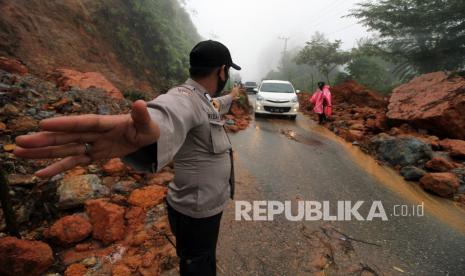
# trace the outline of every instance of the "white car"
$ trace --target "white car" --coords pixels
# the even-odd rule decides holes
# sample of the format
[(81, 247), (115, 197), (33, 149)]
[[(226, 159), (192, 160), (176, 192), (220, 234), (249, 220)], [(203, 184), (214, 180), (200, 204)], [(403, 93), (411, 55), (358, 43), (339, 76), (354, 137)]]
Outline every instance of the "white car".
[(264, 80), (256, 91), (257, 91), (256, 97), (255, 114), (270, 114), (288, 116), (295, 120), (299, 109), (299, 103), (297, 95), (301, 91), (297, 90), (297, 92), (289, 81), (271, 80)]

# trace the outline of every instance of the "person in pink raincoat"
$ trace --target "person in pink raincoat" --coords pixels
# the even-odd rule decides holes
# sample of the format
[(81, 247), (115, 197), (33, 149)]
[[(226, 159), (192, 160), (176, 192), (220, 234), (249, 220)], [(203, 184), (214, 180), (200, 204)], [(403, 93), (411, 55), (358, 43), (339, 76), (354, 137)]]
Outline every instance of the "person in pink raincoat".
[(319, 118), (319, 124), (323, 124), (326, 120), (326, 119), (332, 115), (332, 100), (331, 93), (329, 89), (330, 87), (323, 82), (319, 82), (318, 84), (318, 88), (312, 96), (310, 100), (314, 107), (313, 110), (314, 113), (318, 114)]

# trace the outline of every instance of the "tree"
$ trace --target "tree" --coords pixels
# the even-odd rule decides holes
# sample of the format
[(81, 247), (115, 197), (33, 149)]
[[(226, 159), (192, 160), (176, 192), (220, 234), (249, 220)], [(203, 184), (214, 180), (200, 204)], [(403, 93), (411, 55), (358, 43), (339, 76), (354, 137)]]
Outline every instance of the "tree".
[(462, 69), (465, 64), (465, 2), (461, 0), (432, 0), (428, 1), (418, 0), (381, 0), (381, 1), (362, 3), (353, 11), (351, 15), (361, 19), (361, 23), (380, 34), (381, 40), (379, 44), (388, 52), (396, 63), (401, 63), (400, 72), (407, 75), (409, 72), (424, 73), (441, 70), (451, 70)]
[(342, 41), (338, 40), (331, 42), (325, 38), (323, 34), (317, 32), (312, 36), (311, 41), (307, 42), (305, 47), (299, 52), (296, 58), (297, 64), (306, 64), (312, 66), (316, 66), (321, 73), (325, 76), (328, 83), (330, 83), (329, 75), (338, 65), (342, 65), (346, 63), (350, 58), (350, 54), (346, 52), (340, 50), (341, 42)]
[(389, 93), (393, 87), (399, 84), (401, 82), (392, 73), (396, 66), (387, 60), (382, 52), (380, 52), (378, 48), (374, 46), (376, 39), (372, 38), (365, 39), (360, 39), (357, 43), (358, 46), (351, 51), (351, 60), (348, 64), (347, 69), (351, 78), (368, 87), (384, 94)]

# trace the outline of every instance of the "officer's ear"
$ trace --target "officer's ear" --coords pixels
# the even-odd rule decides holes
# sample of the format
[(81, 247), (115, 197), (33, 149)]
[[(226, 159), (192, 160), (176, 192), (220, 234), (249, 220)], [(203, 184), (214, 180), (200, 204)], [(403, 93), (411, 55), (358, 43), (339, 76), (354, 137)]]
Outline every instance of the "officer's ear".
[(226, 65), (222, 65), (219, 70), (219, 76), (222, 81), (226, 81)]

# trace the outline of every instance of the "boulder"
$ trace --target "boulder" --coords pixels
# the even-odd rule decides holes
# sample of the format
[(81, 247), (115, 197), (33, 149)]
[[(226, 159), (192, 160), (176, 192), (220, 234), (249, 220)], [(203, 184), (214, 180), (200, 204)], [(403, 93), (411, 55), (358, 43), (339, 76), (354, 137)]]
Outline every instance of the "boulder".
[(101, 197), (109, 194), (110, 192), (108, 188), (101, 184), (100, 178), (96, 175), (92, 174), (88, 174), (86, 175), (76, 175), (78, 176), (64, 178), (59, 184), (57, 191), (58, 197), (59, 195), (58, 207), (62, 209), (74, 208), (80, 206), (90, 199)]
[(120, 175), (125, 173), (126, 171), (126, 167), (124, 163), (122, 162), (120, 158), (111, 158), (107, 163), (103, 165), (103, 170), (106, 174), (111, 175)]
[(105, 76), (98, 72), (85, 72), (85, 73), (74, 70), (68, 69), (59, 69), (55, 71), (56, 75), (56, 80), (57, 84), (61, 89), (65, 90), (69, 90), (73, 87), (78, 87), (81, 89), (87, 89), (92, 87), (100, 89), (105, 91), (110, 96), (116, 99), (124, 99), (123, 95), (120, 90), (115, 87)]
[(400, 171), (400, 173), (404, 178), (405, 180), (410, 181), (416, 181), (423, 177), (426, 173), (426, 171), (414, 166), (405, 166), (407, 167), (403, 167)]
[(28, 68), (20, 61), (16, 59), (12, 58), (4, 57), (0, 57), (0, 69), (14, 74), (24, 75), (28, 73)]
[(132, 180), (125, 180), (123, 181), (119, 181), (111, 185), (111, 190), (112, 194), (116, 193), (117, 194), (125, 195), (129, 195), (132, 191), (140, 186), (138, 183)]
[(456, 167), (455, 164), (448, 160), (442, 157), (434, 157), (429, 161), (425, 164), (425, 166), (426, 168), (432, 171), (439, 172), (447, 172), (455, 168)]
[(85, 276), (88, 270), (83, 264), (75, 263), (77, 264), (73, 264), (68, 267), (67, 268), (64, 273), (64, 276)]
[(453, 197), (457, 191), (459, 187), (459, 180), (455, 174), (446, 172), (447, 173), (429, 173), (424, 176), (420, 179), (420, 184), (423, 189), (430, 191), (442, 197), (449, 198)]
[(33, 131), (37, 128), (38, 124), (36, 120), (28, 116), (22, 116), (15, 119), (9, 120), (7, 125), (8, 129), (9, 129), (14, 132), (26, 132)]
[(421, 165), (432, 158), (433, 152), (431, 146), (418, 139), (411, 137), (393, 137), (383, 133), (382, 133), (370, 139), (370, 144), (376, 153), (377, 157), (381, 160), (387, 162), (393, 166), (399, 165), (403, 167), (406, 166), (412, 166)]
[(143, 188), (134, 190), (129, 197), (128, 200), (129, 203), (135, 206), (146, 208), (152, 207), (162, 203), (166, 196), (167, 190), (168, 188), (156, 185), (151, 185), (153, 186), (148, 186)]
[(53, 224), (47, 234), (48, 238), (62, 245), (69, 245), (83, 240), (89, 236), (92, 231), (92, 226), (89, 221), (83, 216), (75, 214), (75, 215), (66, 216), (61, 218)]
[(19, 113), (20, 112), (16, 106), (12, 104), (8, 103), (7, 103), (0, 109), (0, 113), (1, 115), (10, 116), (17, 116)]
[(440, 141), (439, 144), (443, 149), (448, 151), (452, 157), (465, 158), (465, 142), (464, 140), (452, 139), (447, 139)]
[(106, 199), (96, 199), (92, 200), (88, 200), (85, 204), (85, 210), (89, 217), (91, 223), (93, 227), (92, 235), (94, 239), (100, 240), (107, 244), (119, 240), (123, 239), (126, 231), (124, 217), (125, 213), (125, 209), (118, 205), (111, 203)]
[(444, 72), (436, 72), (417, 77), (408, 83), (400, 86), (393, 90), (389, 103), (387, 115), (390, 121), (399, 122), (407, 122), (418, 128), (426, 129), (435, 134), (441, 137), (448, 137), (461, 139), (465, 139), (465, 116), (462, 115), (465, 108), (465, 79), (459, 76), (450, 76)]
[(149, 186), (150, 185), (165, 185), (172, 181), (174, 178), (174, 173), (166, 170), (154, 174), (150, 175), (150, 177), (147, 182)]
[(113, 266), (111, 274), (113, 276), (131, 276), (132, 274), (130, 268), (123, 264), (118, 264), (114, 266)]
[(52, 249), (45, 243), (38, 241), (21, 240), (14, 237), (4, 237), (0, 239), (0, 275), (10, 276), (29, 275), (40, 275), (48, 269), (54, 262)]

